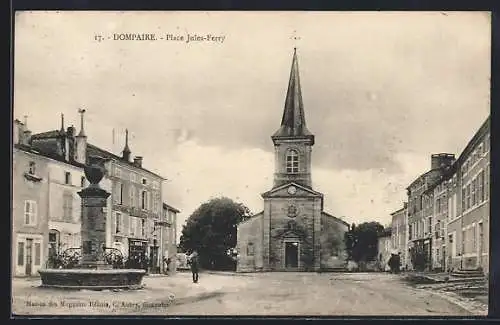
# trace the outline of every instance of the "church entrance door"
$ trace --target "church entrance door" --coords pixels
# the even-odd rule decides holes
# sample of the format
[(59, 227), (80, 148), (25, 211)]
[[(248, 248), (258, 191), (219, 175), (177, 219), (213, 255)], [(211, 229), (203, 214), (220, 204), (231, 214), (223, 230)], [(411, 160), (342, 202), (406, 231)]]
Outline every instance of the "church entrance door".
[(285, 242), (285, 267), (288, 268), (298, 268), (298, 261), (299, 247), (299, 243), (297, 242)]

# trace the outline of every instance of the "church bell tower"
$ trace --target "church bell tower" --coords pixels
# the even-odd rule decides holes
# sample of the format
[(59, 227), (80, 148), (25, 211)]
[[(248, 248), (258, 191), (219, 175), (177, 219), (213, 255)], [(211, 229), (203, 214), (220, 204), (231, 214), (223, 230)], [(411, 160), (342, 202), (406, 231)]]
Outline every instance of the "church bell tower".
[(295, 48), (293, 57), (288, 87), (282, 119), (280, 127), (271, 137), (275, 148), (275, 167), (273, 188), (281, 186), (285, 184), (293, 182), (312, 189), (311, 172), (311, 151), (314, 144), (314, 135), (307, 129), (306, 124), (300, 83), (297, 53)]

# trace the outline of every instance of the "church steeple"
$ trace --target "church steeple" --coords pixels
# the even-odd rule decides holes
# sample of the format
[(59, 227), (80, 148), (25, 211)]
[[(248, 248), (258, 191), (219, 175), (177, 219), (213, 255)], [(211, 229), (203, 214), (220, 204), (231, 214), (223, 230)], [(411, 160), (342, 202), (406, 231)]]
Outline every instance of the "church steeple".
[(314, 135), (308, 130), (306, 126), (299, 74), (298, 62), (296, 49), (294, 49), (293, 58), (286, 97), (284, 110), (280, 127), (271, 137), (275, 147), (275, 165), (274, 182), (273, 187), (278, 187), (293, 182), (307, 187), (312, 188), (311, 173), (311, 151), (314, 144)]
[(284, 137), (288, 138), (293, 137), (301, 137), (310, 138), (314, 143), (314, 137), (311, 132), (307, 129), (306, 125), (302, 95), (300, 82), (298, 62), (296, 47), (294, 49), (293, 57), (285, 103), (284, 110), (280, 127), (277, 132), (276, 131), (272, 137), (274, 141), (275, 138), (280, 138)]

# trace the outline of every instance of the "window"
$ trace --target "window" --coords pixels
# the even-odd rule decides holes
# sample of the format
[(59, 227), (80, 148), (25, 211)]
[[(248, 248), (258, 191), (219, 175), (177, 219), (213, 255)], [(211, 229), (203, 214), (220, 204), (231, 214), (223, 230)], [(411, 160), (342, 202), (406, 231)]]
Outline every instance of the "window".
[(122, 230), (122, 217), (121, 213), (116, 213), (115, 218), (115, 233), (119, 234)]
[(145, 237), (145, 219), (141, 219), (141, 236), (144, 237)]
[(427, 230), (428, 234), (431, 234), (432, 232), (432, 217), (429, 217), (428, 220)]
[(148, 195), (147, 191), (142, 191), (141, 196), (141, 208), (145, 210), (146, 210), (148, 205), (147, 198), (148, 200)]
[(286, 172), (289, 173), (298, 173), (299, 169), (299, 158), (298, 153), (297, 151), (292, 149), (287, 152), (286, 159)]
[(71, 183), (71, 173), (69, 172), (65, 172), (65, 184), (70, 185), (71, 185), (72, 181)]
[(81, 179), (81, 187), (85, 187), (85, 176), (82, 176)]
[(253, 256), (254, 254), (254, 247), (253, 243), (249, 242), (251, 243), (248, 243), (247, 248), (247, 255), (249, 256)]
[(471, 190), (471, 186), (469, 183), (466, 188), (466, 206), (468, 210), (471, 206), (471, 195), (470, 197)]
[(35, 162), (31, 161), (29, 164), (29, 174), (34, 175), (35, 175), (36, 171), (36, 167)]
[(484, 171), (481, 171), (478, 176), (478, 202), (483, 202), (485, 198), (484, 195)]
[(63, 220), (64, 220), (68, 222), (72, 222), (73, 220), (73, 196), (71, 192), (65, 192), (63, 195)]
[(473, 179), (472, 183), (471, 184), (471, 207), (475, 206), (476, 202), (476, 179)]
[(407, 239), (412, 240), (412, 226), (411, 224), (407, 227), (409, 227), (408, 230), (409, 228), (408, 232), (408, 236), (409, 238)]
[(26, 225), (36, 225), (37, 221), (37, 204), (35, 201), (27, 200), (25, 203), (24, 216), (25, 216), (24, 220)]
[(462, 212), (466, 210), (466, 191), (465, 187), (463, 188), (462, 189)]
[(489, 190), (490, 192), (489, 183), (489, 166), (487, 166), (485, 172), (485, 186), (484, 184), (485, 199), (486, 201), (489, 197)]
[(136, 194), (134, 185), (131, 184), (130, 189), (130, 203), (131, 207), (135, 207), (136, 205), (136, 198), (135, 196)]
[(439, 197), (436, 202), (436, 204), (437, 212), (440, 213), (441, 211), (441, 201)]
[(136, 224), (136, 218), (134, 217), (130, 217), (130, 234), (131, 236), (135, 236)]
[(121, 200), (121, 183), (115, 183), (113, 191), (113, 199), (114, 203), (119, 204), (120, 204)]
[(147, 179), (146, 178), (142, 178), (142, 183), (143, 185), (147, 185)]
[(38, 266), (41, 264), (41, 244), (39, 243), (35, 243), (34, 245), (35, 251), (35, 255), (34, 264)]
[(123, 199), (124, 185), (123, 184), (119, 184), (119, 204), (122, 205), (123, 205)]
[(18, 242), (17, 257), (17, 265), (21, 266), (24, 265), (24, 242)]

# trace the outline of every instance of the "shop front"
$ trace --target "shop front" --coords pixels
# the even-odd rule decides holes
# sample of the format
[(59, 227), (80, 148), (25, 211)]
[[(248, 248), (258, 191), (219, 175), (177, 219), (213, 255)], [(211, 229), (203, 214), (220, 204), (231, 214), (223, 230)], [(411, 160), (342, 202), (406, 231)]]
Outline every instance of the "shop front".
[(129, 244), (127, 266), (128, 268), (146, 269), (147, 271), (148, 266), (147, 249), (148, 245), (147, 241), (143, 240), (133, 239), (129, 239)]

